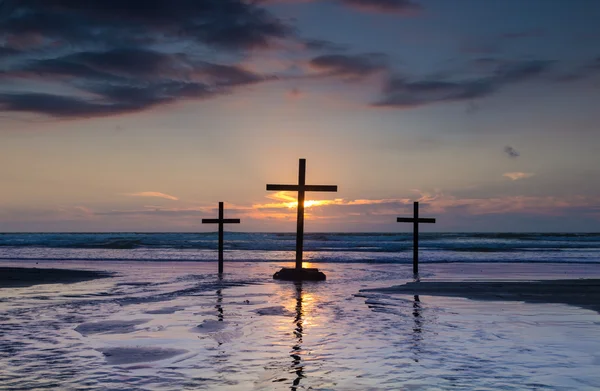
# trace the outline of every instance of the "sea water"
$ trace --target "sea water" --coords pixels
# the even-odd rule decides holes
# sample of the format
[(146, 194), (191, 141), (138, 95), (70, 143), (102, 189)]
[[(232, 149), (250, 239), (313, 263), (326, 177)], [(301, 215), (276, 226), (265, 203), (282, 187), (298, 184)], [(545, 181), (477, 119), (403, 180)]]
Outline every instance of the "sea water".
[[(53, 284), (0, 290), (0, 389), (131, 390), (418, 390), (440, 389), (519, 390), (527, 389), (600, 390), (600, 316), (597, 312), (560, 304), (475, 301), (466, 299), (359, 292), (365, 288), (385, 287), (411, 281), (410, 246), (402, 236), (330, 234), (307, 236), (309, 266), (317, 266), (328, 275), (327, 282), (297, 284), (272, 280), (272, 274), (292, 259), (293, 235), (267, 234), (229, 234), (226, 238), (232, 249), (226, 252), (225, 275), (217, 277), (213, 234), (172, 234), (4, 234), (0, 265), (108, 270), (116, 273), (114, 277), (72, 284)], [(598, 235), (464, 235), (432, 235), (424, 241), (422, 280), (511, 278), (520, 279), (600, 277)], [(460, 262), (445, 262), (434, 254), (453, 254)], [(543, 257), (562, 252), (566, 257)]]
[[(108, 260), (181, 261), (213, 262), (218, 236), (214, 233), (53, 233), (12, 234), (0, 234), (0, 259), (18, 260), (23, 259), (87, 260), (94, 261)], [(420, 238), (421, 261), (430, 263), (451, 262), (583, 262), (600, 263), (600, 234), (496, 233), (421, 233)], [(412, 233), (308, 233), (304, 239), (305, 259), (314, 263), (412, 263)], [(245, 233), (225, 232), (225, 245), (229, 262), (249, 261), (260, 262), (280, 261), (293, 258), (296, 236), (292, 233)]]

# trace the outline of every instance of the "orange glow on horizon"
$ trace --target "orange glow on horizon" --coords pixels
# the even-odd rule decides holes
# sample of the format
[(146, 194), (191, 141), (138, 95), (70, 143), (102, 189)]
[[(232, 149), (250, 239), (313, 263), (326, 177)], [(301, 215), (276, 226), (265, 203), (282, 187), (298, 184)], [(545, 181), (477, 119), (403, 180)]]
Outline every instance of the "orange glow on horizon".
[[(281, 191), (267, 197), (268, 198), (279, 202), (260, 205), (261, 207), (278, 208), (296, 209), (298, 205), (298, 202), (295, 196), (289, 194), (285, 191)], [(317, 206), (322, 206), (334, 204), (341, 200), (304, 200), (304, 208), (309, 208)]]
[[(309, 208), (315, 206), (319, 206), (331, 204), (334, 201), (324, 200), (305, 200), (304, 202), (304, 206), (305, 208)], [(292, 209), (293, 208), (297, 208), (298, 202), (296, 201), (292, 201), (294, 202), (289, 202), (285, 204), (288, 208)]]

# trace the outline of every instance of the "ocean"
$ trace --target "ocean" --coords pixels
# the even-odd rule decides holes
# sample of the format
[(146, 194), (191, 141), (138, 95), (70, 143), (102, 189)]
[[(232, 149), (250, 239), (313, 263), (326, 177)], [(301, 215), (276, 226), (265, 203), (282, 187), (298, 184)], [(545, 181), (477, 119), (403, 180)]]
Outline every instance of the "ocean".
[[(104, 270), (114, 273), (113, 277), (70, 284), (50, 284), (0, 289), (0, 390), (228, 390), (600, 390), (600, 313), (570, 305), (511, 301), (477, 301), (457, 297), (419, 296), (360, 291), (367, 288), (384, 288), (412, 281), (412, 243), (410, 234), (306, 234), (306, 262), (327, 273), (327, 281), (298, 283), (272, 280), (272, 274), (282, 266), (293, 265), (294, 234), (226, 233), (225, 274), (220, 278), (216, 272), (216, 233), (0, 234), (0, 266)], [(600, 234), (471, 234), (422, 234), (421, 280), (452, 280), (600, 278)]]
[[(217, 245), (217, 233), (0, 233), (0, 259), (16, 260), (161, 261), (179, 261), (214, 262)], [(420, 263), (469, 262), (519, 262), (600, 263), (600, 233), (421, 233), (420, 238)], [(412, 233), (307, 233), (304, 240), (305, 260), (312, 263), (412, 263)], [(225, 245), (227, 262), (274, 262), (294, 258), (295, 233), (247, 233), (225, 232)]]

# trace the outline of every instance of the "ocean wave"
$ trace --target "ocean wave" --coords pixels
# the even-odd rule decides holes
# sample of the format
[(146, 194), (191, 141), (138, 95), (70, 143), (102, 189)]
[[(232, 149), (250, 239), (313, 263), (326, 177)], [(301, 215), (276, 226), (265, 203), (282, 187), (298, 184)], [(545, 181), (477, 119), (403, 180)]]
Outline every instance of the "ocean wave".
[[(199, 233), (42, 233), (0, 234), (0, 259), (9, 260), (56, 259), (103, 260), (189, 261), (202, 262), (215, 258), (217, 246), (217, 234), (213, 232)], [(513, 259), (520, 262), (545, 260), (551, 262), (591, 261), (600, 259), (600, 234), (514, 233), (422, 233), (420, 237), (420, 249), (422, 261), (478, 262), (509, 261)], [(412, 233), (307, 233), (304, 239), (304, 249), (311, 262), (409, 262), (412, 255)], [(295, 250), (295, 233), (251, 233), (225, 232), (226, 257), (234, 257), (236, 262), (241, 260), (256, 261), (278, 261), (292, 257)]]

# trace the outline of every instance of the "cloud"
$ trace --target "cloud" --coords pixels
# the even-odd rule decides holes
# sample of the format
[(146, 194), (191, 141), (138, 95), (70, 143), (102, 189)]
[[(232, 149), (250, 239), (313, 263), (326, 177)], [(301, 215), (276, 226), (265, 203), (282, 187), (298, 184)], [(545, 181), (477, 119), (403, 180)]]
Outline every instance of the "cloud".
[(0, 79), (11, 79), (40, 80), (72, 86), (79, 94), (68, 95), (28, 92), (0, 93), (0, 111), (29, 112), (63, 118), (92, 117), (112, 115), (146, 110), (160, 104), (166, 104), (185, 99), (206, 99), (230, 92), (237, 87), (272, 80), (272, 76), (260, 75), (247, 70), (239, 65), (230, 65), (218, 64), (196, 59), (181, 53), (167, 53), (138, 48), (130, 48), (96, 52), (86, 51), (48, 59), (32, 60), (15, 68), (0, 72)]
[(391, 13), (403, 15), (413, 15), (422, 10), (423, 7), (418, 3), (413, 0), (259, 0), (260, 2), (267, 3), (298, 3), (321, 2), (334, 2), (351, 8), (355, 10), (361, 11), (383, 13)]
[(291, 88), (286, 94), (286, 96), (290, 99), (299, 99), (303, 97), (304, 95), (304, 94), (300, 89), (296, 88)]
[(450, 79), (429, 78), (418, 80), (412, 80), (406, 77), (391, 76), (384, 86), (382, 98), (374, 103), (373, 106), (403, 108), (413, 108), (441, 102), (447, 102), (468, 101), (493, 95), (507, 85), (528, 81), (548, 71), (552, 63), (548, 61), (531, 60), (519, 62), (498, 62), (487, 75), (480, 77), (454, 80)]
[[(429, 228), (440, 227), (458, 229), (494, 229), (496, 218), (507, 223), (513, 222), (518, 226), (525, 219), (533, 219), (539, 226), (549, 219), (561, 219), (568, 216), (579, 221), (587, 221), (588, 227), (594, 227), (600, 219), (599, 209), (600, 197), (575, 195), (558, 197), (548, 196), (501, 196), (489, 198), (458, 197), (436, 191), (431, 193), (421, 192), (410, 198), (384, 199), (354, 199), (310, 200), (314, 203), (305, 210), (310, 229), (353, 231), (402, 229), (396, 222), (396, 217), (412, 215), (412, 201), (420, 201), (421, 216), (437, 218), (437, 225)], [(186, 230), (197, 231), (200, 217), (214, 217), (215, 204), (183, 205), (177, 204), (182, 207), (168, 208), (157, 205), (148, 205), (135, 209), (119, 209), (112, 206), (67, 206), (49, 209), (0, 209), (0, 222), (14, 231), (27, 227), (55, 231), (57, 224), (67, 230), (97, 231), (150, 230)], [(270, 194), (267, 202), (250, 205), (227, 205), (227, 216), (243, 219), (240, 229), (264, 231), (267, 226), (270, 231), (293, 230), (296, 213), (295, 197), (290, 194)], [(472, 222), (477, 222), (479, 228), (474, 228)], [(328, 203), (319, 204), (320, 200)]]
[(513, 31), (491, 36), (482, 36), (480, 35), (468, 37), (465, 41), (460, 44), (460, 49), (463, 53), (470, 54), (495, 54), (503, 52), (509, 46), (516, 42), (542, 38), (546, 32), (540, 29), (531, 29), (529, 30)]
[(333, 52), (342, 51), (346, 50), (346, 46), (338, 44), (332, 42), (327, 40), (317, 39), (306, 39), (302, 42), (305, 48), (305, 49), (317, 51), (326, 51)]
[(534, 173), (514, 172), (510, 172), (508, 173), (504, 173), (503, 176), (508, 178), (514, 181), (529, 178), (534, 176), (535, 175)]
[(385, 87), (385, 96), (373, 105), (378, 106), (382, 106), (402, 108), (409, 108), (421, 106), (437, 102), (470, 100), (485, 97), (495, 92), (495, 86), (489, 80), (470, 80), (457, 82), (433, 80), (411, 81), (401, 78), (391, 78)]
[(576, 69), (571, 70), (556, 77), (554, 81), (561, 82), (572, 82), (577, 81), (598, 75), (600, 72), (600, 57), (599, 57), (587, 62)]
[(340, 3), (354, 8), (360, 10), (375, 12), (390, 13), (396, 13), (406, 15), (411, 15), (422, 10), (422, 6), (411, 0), (339, 0)]
[[(3, 63), (0, 69), (0, 81), (7, 80), (19, 87), (8, 90), (0, 83), (0, 112), (25, 112), (62, 118), (107, 116), (146, 110), (158, 105), (169, 104), (185, 99), (207, 99), (233, 92), (235, 88), (274, 79), (272, 75), (261, 75), (246, 69), (237, 62), (245, 51), (270, 49), (280, 39), (296, 39), (293, 29), (256, 4), (242, 0), (183, 0), (179, 1), (155, 0), (149, 3), (130, 0), (94, 0), (83, 2), (68, 0), (39, 1), (35, 0), (6, 2), (3, 21), (0, 25), (0, 59)], [(31, 81), (48, 86), (42, 92), (31, 87)]]
[(273, 39), (286, 37), (292, 33), (291, 29), (267, 11), (254, 5), (250, 2), (239, 0), (180, 0), (175, 3), (167, 0), (154, 0), (150, 2), (140, 2), (136, 0), (91, 0), (83, 2), (68, 0), (41, 1), (37, 0), (21, 0), (12, 3), (11, 11), (0, 28), (0, 34), (15, 35), (39, 35), (45, 40), (56, 40), (82, 44), (94, 41), (100, 46), (107, 43), (113, 45), (118, 42), (122, 45), (143, 42), (164, 42), (177, 38), (217, 47), (232, 49), (267, 48)]
[(531, 29), (529, 30), (515, 31), (501, 34), (499, 37), (503, 39), (510, 40), (515, 40), (541, 37), (544, 35), (544, 31), (540, 29)]
[(312, 68), (318, 71), (323, 75), (340, 77), (350, 79), (359, 79), (384, 70), (387, 68), (387, 57), (380, 53), (370, 53), (368, 54), (358, 54), (354, 55), (336, 54), (321, 55), (312, 59), (309, 64)]
[(177, 197), (163, 193), (159, 192), (154, 192), (150, 191), (148, 192), (144, 192), (130, 193), (126, 194), (127, 196), (138, 197), (153, 197), (162, 198), (175, 201), (179, 200)]
[(512, 147), (510, 146), (505, 146), (504, 149), (505, 154), (509, 157), (512, 158), (516, 158), (520, 156), (520, 153)]

